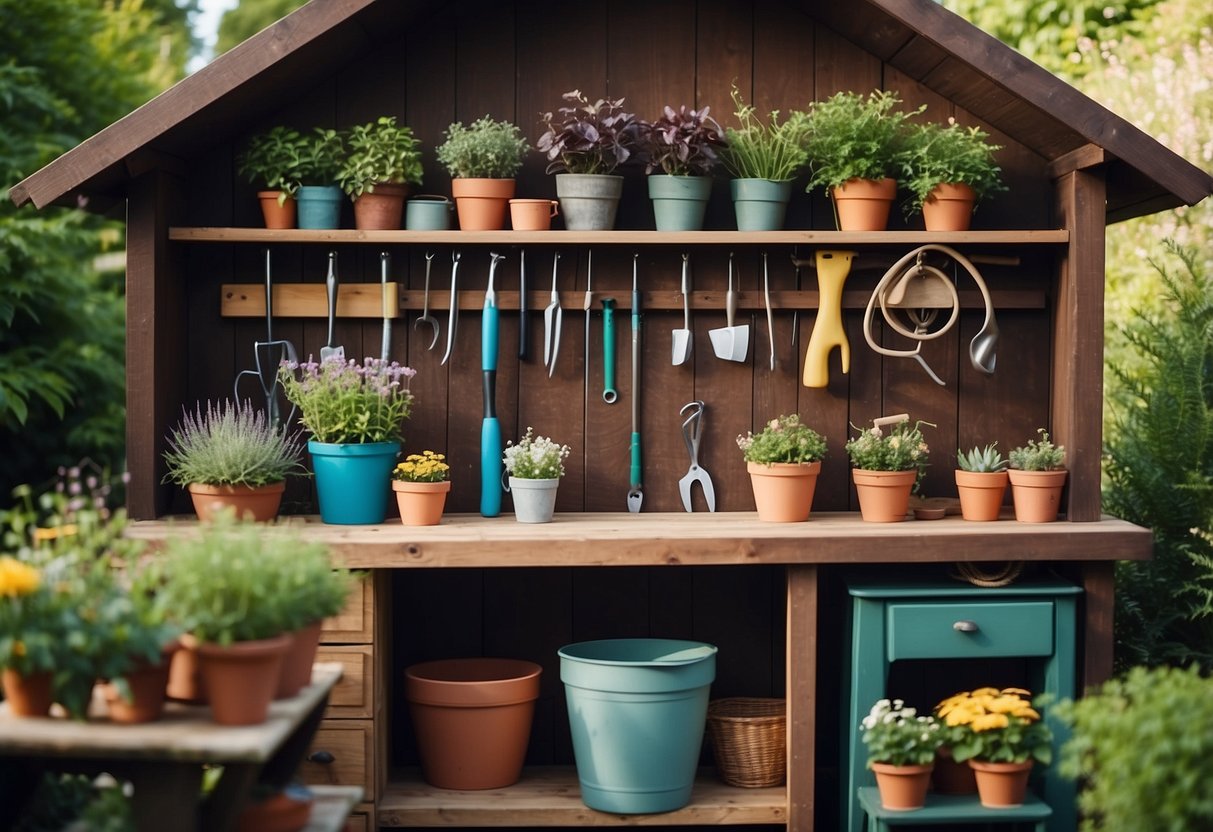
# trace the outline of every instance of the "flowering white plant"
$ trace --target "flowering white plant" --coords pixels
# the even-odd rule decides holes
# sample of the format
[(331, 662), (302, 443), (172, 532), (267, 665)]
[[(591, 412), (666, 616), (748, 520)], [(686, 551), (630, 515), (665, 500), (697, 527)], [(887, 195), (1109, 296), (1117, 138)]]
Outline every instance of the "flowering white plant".
[(509, 442), (504, 452), (503, 462), (507, 473), (513, 477), (527, 479), (553, 479), (561, 477), (566, 473), (562, 461), (569, 456), (570, 450), (567, 445), (559, 445), (549, 438), (541, 436), (537, 437), (533, 436), (533, 428), (528, 427), (526, 433), (518, 443)]
[(926, 765), (933, 762), (937, 749), (943, 744), (945, 737), (938, 720), (933, 715), (919, 715), (914, 708), (906, 707), (902, 699), (881, 699), (874, 704), (869, 713), (861, 722), (862, 738), (868, 749), (868, 763), (881, 763), (898, 766), (915, 765)]

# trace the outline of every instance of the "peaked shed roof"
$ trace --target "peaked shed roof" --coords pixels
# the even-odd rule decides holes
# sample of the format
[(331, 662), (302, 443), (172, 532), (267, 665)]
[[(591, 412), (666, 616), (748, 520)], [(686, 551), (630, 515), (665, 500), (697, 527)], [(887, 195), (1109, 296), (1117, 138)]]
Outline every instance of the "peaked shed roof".
[[(1122, 118), (932, 0), (857, 0), (843, 5), (832, 0), (800, 0), (805, 13), (918, 82), (935, 91), (1050, 161), (1057, 172), (1107, 163), (1107, 220), (1112, 222), (1198, 202), (1213, 193), (1213, 178)], [(436, 4), (420, 0), (314, 0), (90, 138), (13, 187), (9, 196), (18, 205), (78, 204), (82, 196), (97, 211), (123, 198), (128, 180), (156, 166), (178, 167), (204, 147), (241, 131), (249, 107), (286, 96), (290, 88), (317, 83), (368, 46), (395, 38), (419, 15)]]

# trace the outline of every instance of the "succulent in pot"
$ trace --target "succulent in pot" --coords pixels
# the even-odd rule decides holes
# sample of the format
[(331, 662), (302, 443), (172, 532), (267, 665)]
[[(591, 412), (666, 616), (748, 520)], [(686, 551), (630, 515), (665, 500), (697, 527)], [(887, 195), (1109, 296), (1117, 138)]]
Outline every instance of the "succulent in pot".
[(745, 459), (760, 520), (773, 522), (797, 522), (807, 520), (810, 514), (816, 483), (827, 448), (826, 440), (809, 426), (802, 423), (798, 413), (771, 419), (757, 436), (750, 432), (736, 438)]
[(346, 138), (348, 152), (339, 174), (339, 185), (354, 200), (356, 226), (360, 229), (400, 229), (404, 198), (409, 184), (421, 184), (422, 178), (420, 146), (410, 127), (398, 124), (395, 116), (382, 116), (372, 122), (351, 127)]
[(299, 227), (303, 229), (329, 229), (339, 227), (340, 210), (342, 199), (341, 188), (337, 183), (346, 152), (344, 135), (338, 130), (317, 127), (302, 137), (300, 154), (299, 177), (300, 183), (297, 194)]
[(997, 442), (981, 447), (974, 447), (967, 452), (957, 449), (957, 468), (955, 476), (963, 519), (973, 521), (992, 521), (998, 519), (1008, 479), (1007, 462), (997, 449)]
[(676, 111), (667, 104), (661, 117), (642, 128), (646, 173), (651, 174), (660, 169), (661, 175), (650, 175), (648, 179), (649, 194), (653, 201), (657, 231), (698, 230), (702, 228), (704, 215), (711, 190), (711, 173), (720, 161), (720, 151), (725, 145), (722, 128), (710, 115), (710, 108), (688, 109), (683, 105)]
[(867, 766), (875, 773), (883, 807), (888, 809), (905, 810), (920, 808), (924, 805), (936, 754), (945, 739), (941, 723), (931, 714), (920, 714), (899, 699), (881, 699), (875, 703), (861, 723), (862, 739), (868, 750)]
[(559, 480), (566, 473), (563, 463), (571, 451), (567, 445), (561, 445), (544, 436), (535, 436), (533, 428), (528, 426), (526, 433), (517, 443), (508, 442), (503, 455), (503, 464), (513, 498), (516, 518), (519, 522), (530, 523), (548, 522), (552, 519)]
[(911, 491), (917, 488), (928, 464), (929, 449), (921, 431), (923, 425), (936, 426), (921, 420), (911, 425), (906, 414), (875, 419), (873, 427), (865, 429), (846, 443), (846, 451), (854, 466), (852, 477), (856, 487), (863, 519), (869, 522), (896, 522), (905, 519)]
[(1061, 496), (1068, 474), (1065, 468), (1065, 448), (1052, 442), (1047, 431), (1041, 427), (1038, 431), (1039, 438), (1014, 449), (1009, 453), (1010, 467), (1009, 475), (1016, 518), (1020, 522), (1042, 523), (1055, 521), (1061, 505)]
[(960, 231), (968, 229), (975, 205), (986, 197), (1005, 190), (994, 155), (1002, 147), (988, 142), (989, 135), (976, 126), (964, 127), (952, 120), (946, 126), (935, 123), (920, 124), (911, 128), (908, 139), (909, 157), (902, 185), (911, 194), (904, 206), (907, 217), (922, 211), (927, 230)]
[(759, 118), (755, 107), (746, 104), (738, 88), (734, 86), (731, 93), (737, 127), (730, 126), (725, 129), (726, 146), (722, 152), (722, 162), (732, 178), (730, 185), (739, 231), (782, 230), (792, 190), (792, 179), (807, 165), (808, 114), (802, 111), (791, 110), (782, 119), (779, 110), (768, 112), (765, 122)]
[(246, 146), (238, 155), (236, 161), (239, 174), (246, 177), (250, 183), (260, 183), (263, 189), (258, 192), (267, 228), (284, 229), (295, 228), (295, 196), (300, 184), (301, 167), (303, 163), (304, 139), (296, 129), (280, 125), (252, 137)]
[(465, 127), (462, 122), (452, 123), (446, 130), (446, 140), (435, 149), (438, 160), (452, 176), (452, 192), (455, 197), (461, 229), (466, 230), (492, 230), (504, 228), (507, 201), (514, 196), (515, 188), (514, 178), (530, 148), (518, 127), (510, 122), (493, 120), (488, 114)]

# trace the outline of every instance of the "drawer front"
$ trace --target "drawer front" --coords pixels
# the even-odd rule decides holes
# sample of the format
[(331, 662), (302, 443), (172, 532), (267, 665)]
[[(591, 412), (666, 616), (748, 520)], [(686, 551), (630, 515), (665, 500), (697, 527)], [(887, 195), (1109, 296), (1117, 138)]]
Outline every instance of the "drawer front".
[(904, 659), (1050, 656), (1054, 651), (1054, 604), (1050, 601), (1018, 601), (1014, 602), (926, 603), (892, 603), (887, 608), (887, 640), (889, 661)]
[(374, 639), (375, 583), (372, 574), (359, 574), (354, 582), (345, 606), (342, 611), (322, 623), (321, 643), (372, 643)]
[(364, 813), (356, 813), (350, 815), (347, 819), (344, 828), (344, 832), (370, 832), (368, 815)]
[(322, 645), (318, 648), (317, 661), (341, 663), (343, 670), (342, 676), (330, 693), (326, 718), (372, 718), (374, 714), (376, 682), (374, 674), (373, 647), (368, 645), (332, 646)]
[(323, 720), (298, 772), (307, 785), (358, 786), (362, 788), (364, 801), (377, 800), (373, 735), (373, 723), (369, 720)]

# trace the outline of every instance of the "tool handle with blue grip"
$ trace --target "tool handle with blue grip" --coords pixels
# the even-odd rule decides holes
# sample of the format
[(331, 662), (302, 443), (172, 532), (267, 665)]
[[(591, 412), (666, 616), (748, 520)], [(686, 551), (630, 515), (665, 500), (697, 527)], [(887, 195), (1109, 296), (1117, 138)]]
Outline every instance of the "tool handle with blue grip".
[(482, 371), (496, 371), (498, 363), (498, 335), (499, 309), (494, 305), (486, 305), (483, 310), (482, 325)]
[(614, 317), (615, 299), (605, 297), (602, 301), (603, 311), (603, 354), (604, 380), (603, 399), (605, 403), (612, 404), (619, 398), (615, 385), (615, 346)]
[[(500, 423), (496, 416), (484, 418), (482, 425), (481, 448), (481, 489), (480, 512), (483, 517), (495, 517), (500, 514), (502, 501), (503, 443)], [(486, 385), (488, 383), (486, 372)]]
[(630, 486), (634, 488), (639, 487), (642, 483), (641, 477), (642, 473), (641, 448), (640, 435), (638, 431), (632, 431), (630, 441), (630, 467), (629, 482)]

